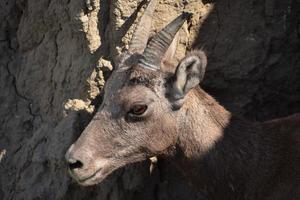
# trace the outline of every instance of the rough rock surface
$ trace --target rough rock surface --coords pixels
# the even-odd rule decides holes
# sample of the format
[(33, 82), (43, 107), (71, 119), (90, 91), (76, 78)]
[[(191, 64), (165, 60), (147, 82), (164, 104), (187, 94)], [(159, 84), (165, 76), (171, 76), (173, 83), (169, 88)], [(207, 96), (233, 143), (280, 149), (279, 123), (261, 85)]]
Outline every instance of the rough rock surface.
[[(192, 191), (178, 172), (166, 163), (159, 163), (151, 176), (148, 171), (149, 163), (141, 163), (118, 170), (104, 182), (97, 186), (88, 188), (81, 188), (67, 176), (63, 159), (65, 151), (78, 136), (91, 117), (93, 111), (101, 101), (100, 91), (113, 66), (108, 60), (114, 60), (115, 56), (126, 49), (136, 22), (143, 10), (144, 0), (114, 0), (110, 1), (98, 0), (0, 0), (0, 162), (0, 199), (103, 199), (107, 200), (128, 199), (201, 199), (201, 194)], [(182, 11), (192, 11), (194, 15), (190, 23), (185, 25), (180, 32), (180, 40), (176, 58), (181, 58), (187, 49), (202, 48), (207, 51), (209, 63), (203, 87), (220, 101), (226, 108), (251, 120), (263, 120), (286, 115), (300, 111), (300, 0), (294, 0), (224, 0), (220, 1), (210, 0), (161, 0), (155, 14), (153, 30), (158, 30)]]

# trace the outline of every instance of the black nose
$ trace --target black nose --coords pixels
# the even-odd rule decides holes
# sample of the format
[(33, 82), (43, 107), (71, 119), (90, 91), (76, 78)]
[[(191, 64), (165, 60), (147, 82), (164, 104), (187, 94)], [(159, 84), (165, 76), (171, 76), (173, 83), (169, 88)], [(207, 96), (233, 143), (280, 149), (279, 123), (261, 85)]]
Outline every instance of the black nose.
[(83, 163), (79, 160), (76, 160), (71, 158), (69, 159), (68, 160), (68, 165), (70, 170), (79, 169), (77, 168), (82, 168), (83, 167)]

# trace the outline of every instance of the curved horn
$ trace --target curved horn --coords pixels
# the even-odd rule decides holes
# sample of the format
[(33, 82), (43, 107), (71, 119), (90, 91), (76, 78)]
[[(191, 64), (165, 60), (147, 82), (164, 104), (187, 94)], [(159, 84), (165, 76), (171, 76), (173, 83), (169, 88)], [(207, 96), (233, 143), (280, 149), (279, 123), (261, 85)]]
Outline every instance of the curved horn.
[(129, 46), (129, 51), (133, 53), (135, 52), (139, 53), (143, 53), (148, 41), (151, 27), (152, 23), (152, 19), (153, 15), (157, 2), (157, 0), (151, 0), (148, 4), (146, 9), (144, 12), (143, 16), (141, 17), (140, 21), (137, 25), (137, 27), (132, 37), (132, 39)]
[(159, 69), (161, 60), (172, 42), (176, 34), (182, 26), (186, 20), (192, 16), (192, 13), (184, 12), (182, 14), (175, 19), (165, 27), (152, 38), (144, 51), (143, 56), (145, 57), (139, 61), (141, 65), (141, 66), (155, 70)]

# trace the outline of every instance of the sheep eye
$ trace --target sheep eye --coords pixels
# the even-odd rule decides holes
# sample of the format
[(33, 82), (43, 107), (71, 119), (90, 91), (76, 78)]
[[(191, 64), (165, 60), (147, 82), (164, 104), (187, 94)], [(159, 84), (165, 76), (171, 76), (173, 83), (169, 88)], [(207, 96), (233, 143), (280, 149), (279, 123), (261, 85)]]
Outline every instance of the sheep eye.
[(148, 107), (146, 106), (148, 105), (136, 105), (134, 106), (133, 106), (129, 112), (129, 113), (134, 115), (139, 116), (143, 114), (144, 114)]

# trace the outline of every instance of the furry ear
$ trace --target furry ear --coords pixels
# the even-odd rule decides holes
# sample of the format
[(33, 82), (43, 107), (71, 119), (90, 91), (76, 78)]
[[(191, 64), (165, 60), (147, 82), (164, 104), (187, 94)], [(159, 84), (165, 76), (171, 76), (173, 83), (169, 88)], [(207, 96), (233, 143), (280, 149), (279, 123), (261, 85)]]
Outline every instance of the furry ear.
[(202, 51), (193, 51), (190, 53), (184, 58), (181, 61), (178, 65), (175, 73), (169, 84), (169, 86), (167, 90), (167, 95), (168, 97), (175, 109), (178, 109), (182, 106), (185, 95), (193, 88), (197, 86), (202, 80), (204, 77), (206, 67), (207, 63), (207, 59), (205, 53)]

